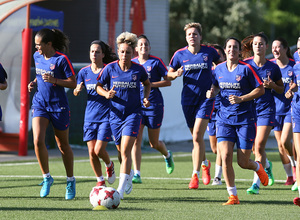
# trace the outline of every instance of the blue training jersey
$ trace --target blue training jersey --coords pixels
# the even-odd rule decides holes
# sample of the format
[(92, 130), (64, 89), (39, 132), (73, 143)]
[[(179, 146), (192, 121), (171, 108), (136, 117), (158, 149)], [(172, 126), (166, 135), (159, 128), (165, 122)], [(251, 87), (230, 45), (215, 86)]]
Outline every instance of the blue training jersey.
[(36, 107), (41, 107), (45, 108), (49, 112), (60, 112), (69, 109), (68, 102), (64, 87), (44, 81), (42, 78), (42, 74), (48, 73), (53, 77), (60, 79), (66, 79), (76, 74), (75, 73), (73, 67), (68, 57), (64, 54), (60, 52), (56, 51), (55, 55), (50, 58), (51, 59), (46, 60), (43, 55), (41, 55), (36, 51), (33, 56), (35, 62), (37, 85), (37, 90), (33, 98), (32, 105)]
[(293, 68), (293, 70), (297, 80), (298, 90), (299, 91), (295, 92), (293, 97), (291, 105), (292, 107), (292, 116), (295, 117), (300, 118), (300, 96), (299, 92), (300, 84), (300, 63), (296, 63)]
[(96, 85), (98, 81), (97, 80), (99, 73), (94, 73), (91, 68), (91, 64), (87, 66), (82, 68), (79, 72), (77, 76), (77, 84), (80, 84), (82, 81), (87, 91), (87, 103), (85, 113), (85, 122), (101, 122), (108, 121), (110, 102), (111, 101), (102, 96), (98, 94), (95, 90)]
[(239, 61), (238, 65), (232, 72), (228, 71), (227, 66), (227, 62), (224, 62), (218, 65), (215, 70), (215, 74), (213, 82), (214, 85), (220, 88), (220, 107), (217, 113), (216, 120), (220, 120), (228, 124), (235, 125), (239, 125), (252, 123), (256, 122), (256, 113), (254, 101), (242, 102), (238, 104), (231, 104), (229, 100), (230, 95), (242, 96), (249, 93), (254, 89), (263, 84), (263, 83), (260, 77), (255, 71), (252, 66), (242, 61)]
[(298, 51), (295, 51), (295, 53), (293, 55), (295, 63), (300, 63), (300, 59)]
[[(290, 82), (292, 81), (296, 83), (296, 76), (294, 73), (293, 67), (295, 64), (294, 60), (292, 59), (290, 59), (288, 64), (283, 68), (280, 68), (282, 75), (282, 79), (284, 86), (284, 92), (281, 94), (276, 93), (273, 89), (272, 93), (273, 93), (276, 105), (276, 115), (286, 115), (286, 113), (290, 111), (291, 105), (291, 99), (287, 99), (285, 96), (285, 93), (289, 90), (290, 86)], [(277, 63), (275, 59), (270, 60), (275, 63)]]
[(171, 60), (169, 66), (176, 70), (183, 66), (183, 87), (181, 97), (181, 105), (198, 105), (201, 101), (206, 99), (206, 91), (210, 89), (212, 82), (212, 62), (215, 62), (219, 60), (220, 56), (216, 50), (212, 47), (201, 45), (201, 49), (197, 54), (193, 54), (189, 51), (187, 46), (183, 48), (176, 51), (173, 56)]
[(111, 109), (110, 114), (113, 114), (119, 118), (124, 119), (128, 116), (133, 113), (141, 113), (140, 82), (143, 82), (148, 79), (147, 73), (144, 67), (134, 62), (132, 62), (130, 69), (125, 72), (121, 70), (117, 60), (113, 62), (108, 64), (100, 73), (98, 80), (102, 85), (108, 85), (109, 89), (115, 86), (116, 95), (111, 100)]
[[(162, 78), (166, 76), (168, 72), (167, 68), (161, 59), (155, 56), (149, 55), (149, 59), (143, 64), (141, 64), (146, 69), (150, 82), (156, 82), (161, 81)], [(164, 105), (163, 98), (161, 92), (158, 87), (156, 88), (151, 87), (151, 91), (149, 96), (150, 106), (150, 107), (146, 109), (151, 109), (157, 106), (162, 106)], [(138, 59), (138, 57), (136, 57), (132, 59), (132, 61), (140, 64)], [(141, 102), (143, 99), (143, 87), (141, 84)], [(142, 108), (144, 108), (143, 105)]]
[[(250, 64), (263, 80), (268, 80), (269, 76), (272, 81), (276, 82), (282, 78), (281, 72), (279, 67), (275, 64), (272, 62), (268, 60), (266, 62), (262, 67), (258, 67), (254, 61), (252, 57), (245, 60), (243, 61), (245, 62), (249, 64)], [(255, 100), (257, 115), (258, 116), (274, 114), (276, 113), (276, 108), (275, 103), (274, 96), (271, 89), (265, 88), (265, 94), (256, 99)]]

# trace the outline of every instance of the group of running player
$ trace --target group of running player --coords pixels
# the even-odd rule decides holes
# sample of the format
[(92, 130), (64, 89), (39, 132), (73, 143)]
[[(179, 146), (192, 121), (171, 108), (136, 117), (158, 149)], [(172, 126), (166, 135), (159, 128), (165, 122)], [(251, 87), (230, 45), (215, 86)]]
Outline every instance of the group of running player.
[[(269, 61), (265, 58), (269, 40), (263, 32), (247, 37), (241, 42), (233, 36), (227, 39), (223, 48), (218, 45), (201, 45), (202, 29), (200, 23), (188, 23), (184, 28), (186, 36), (187, 46), (176, 51), (171, 59), (169, 71), (160, 58), (150, 55), (150, 40), (144, 35), (137, 37), (134, 33), (124, 32), (116, 38), (118, 58), (109, 46), (100, 40), (93, 41), (90, 46), (90, 56), (91, 64), (81, 69), (78, 74), (76, 84), (75, 73), (69, 58), (65, 54), (68, 48), (68, 38), (58, 30), (41, 29), (35, 36), (35, 43), (37, 50), (34, 55), (36, 70), (36, 78), (27, 86), (30, 92), (37, 84), (37, 89), (32, 102), (32, 125), (35, 151), (43, 176), (42, 188), (40, 192), (41, 197), (47, 196), (53, 183), (49, 170), (47, 149), (45, 143), (46, 128), (51, 121), (54, 128), (56, 143), (61, 152), (67, 175), (66, 199), (74, 199), (76, 192), (76, 183), (73, 173), (73, 153), (69, 144), (69, 108), (64, 87), (72, 88), (75, 96), (79, 95), (85, 87), (87, 91), (87, 101), (83, 131), (83, 140), (87, 142), (90, 162), (97, 179), (97, 186), (105, 186), (105, 180), (102, 173), (100, 158), (105, 162), (108, 183), (113, 184), (116, 178), (114, 166), (106, 150), (107, 143), (113, 138), (119, 154), (120, 168), (118, 192), (122, 198), (132, 190), (132, 183), (142, 183), (140, 168), (141, 164), (141, 150), (143, 130), (147, 125), (150, 146), (160, 152), (164, 157), (167, 174), (174, 172), (174, 164), (172, 152), (168, 150), (164, 142), (159, 140), (159, 133), (163, 118), (164, 108), (163, 97), (158, 87), (171, 86), (171, 81), (179, 77), (183, 77), (183, 85), (181, 103), (186, 122), (193, 139), (193, 148), (192, 152), (193, 170), (189, 188), (196, 190), (199, 186), (199, 175), (202, 168), (202, 181), (207, 186), (211, 180), (210, 172), (211, 162), (206, 159), (204, 136), (206, 129), (210, 137), (211, 149), (217, 154), (214, 185), (222, 184), (221, 177), (223, 173), (230, 199), (222, 205), (239, 204), (232, 161), (234, 145), (237, 145), (237, 161), (241, 168), (255, 171), (252, 186), (247, 190), (247, 194), (258, 194), (261, 182), (264, 186), (274, 184), (271, 161), (267, 159), (265, 148), (268, 137), (273, 127), (284, 169), (287, 175), (286, 185), (294, 185), (292, 189), (299, 192), (299, 197), (294, 198), (294, 203), (300, 207), (300, 189), (295, 180), (300, 184), (300, 114), (297, 76), (299, 68), (290, 55), (289, 47), (284, 39), (278, 38), (273, 41), (272, 48), (274, 59)], [(295, 147), (298, 156), (297, 165), (293, 155), (293, 131)], [(300, 41), (294, 58), (299, 60)], [(255, 154), (255, 161), (249, 159), (253, 150)], [(139, 56), (133, 58), (135, 50)]]

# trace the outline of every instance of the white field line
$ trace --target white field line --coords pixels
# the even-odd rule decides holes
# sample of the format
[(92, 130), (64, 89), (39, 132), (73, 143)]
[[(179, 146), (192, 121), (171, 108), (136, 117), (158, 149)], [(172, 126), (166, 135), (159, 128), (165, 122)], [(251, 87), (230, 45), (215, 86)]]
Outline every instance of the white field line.
[[(37, 176), (39, 175), (0, 175), (0, 179), (3, 178), (25, 178), (40, 179), (41, 177), (41, 175)], [(143, 179), (152, 180), (176, 180), (180, 181), (185, 180), (187, 181), (191, 179), (189, 178), (175, 178), (157, 177), (143, 177)], [(75, 176), (77, 180), (78, 179), (93, 179), (96, 177), (92, 176)], [(237, 179), (234, 181), (239, 182), (250, 182), (254, 180), (252, 179)], [(56, 178), (60, 178), (64, 179), (67, 177), (65, 176), (53, 176), (54, 180)], [(279, 183), (283, 183), (287, 180), (275, 180), (275, 182)], [(118, 178), (120, 177), (115, 177)], [(224, 180), (223, 181), (224, 183)]]
[[(21, 166), (28, 165), (35, 165), (39, 163), (37, 162), (20, 162), (18, 163), (0, 163), (0, 167), (9, 166), (18, 166), (23, 165)], [(147, 159), (151, 159), (164, 158), (160, 155), (155, 155), (157, 156), (144, 156), (141, 158)], [(175, 155), (172, 157), (185, 157), (190, 156), (193, 154), (189, 153), (187, 154)], [(75, 163), (89, 162), (89, 159), (84, 159), (80, 160), (74, 160), (74, 164)], [(119, 159), (116, 157), (111, 157), (112, 162), (113, 161), (117, 161)], [(59, 162), (61, 161), (56, 161)]]

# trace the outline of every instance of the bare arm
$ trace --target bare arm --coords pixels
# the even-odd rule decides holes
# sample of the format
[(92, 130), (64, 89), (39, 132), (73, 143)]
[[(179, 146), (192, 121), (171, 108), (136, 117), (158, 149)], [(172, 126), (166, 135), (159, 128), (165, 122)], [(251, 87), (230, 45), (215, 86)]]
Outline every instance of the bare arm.
[(178, 77), (182, 76), (184, 69), (183, 71), (183, 66), (181, 66), (177, 71), (171, 67), (170, 68), (167, 75), (167, 79), (170, 80), (174, 80)]
[(28, 84), (28, 91), (31, 92), (33, 90), (37, 83), (37, 79), (36, 78)]
[(220, 90), (219, 87), (216, 86), (212, 84), (211, 89), (209, 90), (207, 90), (206, 95), (207, 98), (213, 98), (218, 94)]
[(74, 75), (66, 79), (60, 79), (53, 77), (49, 74), (43, 74), (42, 77), (44, 81), (44, 82), (48, 82), (54, 84), (64, 87), (74, 89), (76, 88), (76, 77)]
[(282, 79), (279, 80), (275, 82), (268, 76), (268, 80), (264, 80), (264, 81), (263, 85), (265, 89), (266, 88), (273, 89), (276, 93), (280, 94), (284, 92), (284, 85)]
[(260, 86), (254, 89), (249, 93), (242, 96), (231, 95), (229, 96), (229, 100), (231, 104), (238, 104), (242, 102), (250, 101), (259, 97), (265, 93), (265, 89), (264, 89), (263, 85), (260, 85)]
[(111, 87), (113, 88), (109, 90), (108, 91), (104, 89), (102, 84), (98, 82), (96, 86), (96, 91), (99, 95), (103, 96), (107, 99), (111, 99), (115, 96), (116, 92), (114, 89), (115, 89), (115, 86)]
[(83, 83), (82, 81), (79, 85), (78, 83), (76, 87), (73, 91), (74, 96), (78, 96), (83, 89), (84, 88)]
[(171, 81), (167, 79), (169, 78), (166, 76), (164, 76), (164, 80), (156, 82), (153, 82), (151, 83), (151, 87), (156, 88), (160, 87), (164, 87), (171, 86)]
[(150, 102), (148, 100), (150, 94), (151, 88), (151, 84), (149, 79), (146, 80), (142, 82), (144, 86), (144, 95), (143, 104), (145, 107), (149, 107), (150, 106)]

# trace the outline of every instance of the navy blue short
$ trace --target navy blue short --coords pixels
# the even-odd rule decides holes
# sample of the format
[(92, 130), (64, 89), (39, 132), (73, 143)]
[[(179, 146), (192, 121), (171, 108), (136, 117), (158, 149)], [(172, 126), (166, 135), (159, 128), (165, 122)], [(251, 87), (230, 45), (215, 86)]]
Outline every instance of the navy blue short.
[(229, 141), (234, 142), (237, 144), (237, 148), (242, 149), (248, 150), (252, 149), (252, 145), (253, 145), (256, 134), (256, 128), (255, 123), (250, 124), (238, 125), (231, 125), (223, 123), (223, 122), (218, 121), (216, 122), (217, 130), (216, 135), (218, 143), (222, 141)]
[(115, 143), (116, 145), (120, 145), (122, 136), (128, 136), (137, 137), (141, 123), (141, 114), (137, 113), (132, 113), (123, 120), (111, 114), (110, 117), (110, 124)]
[(257, 116), (257, 126), (273, 126), (271, 127), (275, 126), (275, 114), (269, 114), (267, 115)]
[(105, 122), (85, 122), (83, 128), (83, 141), (99, 140), (107, 142), (112, 141), (112, 134), (109, 122), (107, 121)]
[(292, 121), (291, 112), (289, 115), (288, 113), (285, 115), (281, 115), (275, 116), (275, 125), (273, 129), (275, 130), (273, 131), (282, 131), (283, 127), (284, 124), (287, 123), (292, 123)]
[(155, 106), (155, 108), (151, 109), (142, 109), (142, 121), (141, 123), (151, 129), (156, 129), (161, 127), (164, 113), (164, 107), (162, 106)]
[(70, 121), (70, 113), (69, 109), (59, 112), (49, 112), (44, 109), (45, 108), (39, 107), (34, 107), (32, 110), (32, 118), (37, 117), (43, 117), (48, 119), (52, 124), (55, 129), (61, 130), (65, 130), (69, 127)]
[(216, 134), (216, 120), (210, 120), (207, 127), (207, 132), (209, 136), (215, 136)]
[(213, 112), (214, 99), (206, 99), (200, 101), (199, 105), (183, 105), (182, 107), (183, 111), (186, 121), (187, 125), (189, 128), (193, 128), (194, 127), (195, 119), (198, 118), (206, 119), (210, 119)]

